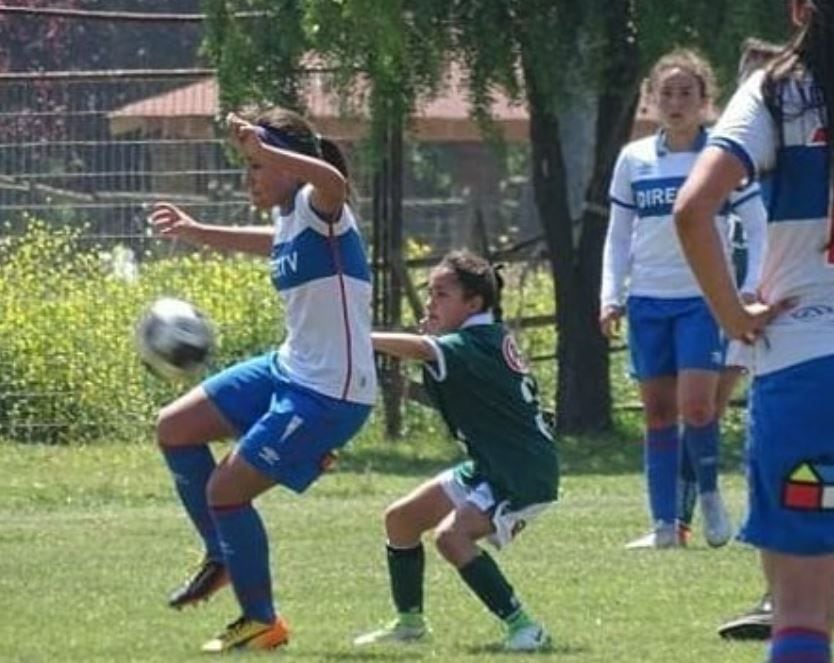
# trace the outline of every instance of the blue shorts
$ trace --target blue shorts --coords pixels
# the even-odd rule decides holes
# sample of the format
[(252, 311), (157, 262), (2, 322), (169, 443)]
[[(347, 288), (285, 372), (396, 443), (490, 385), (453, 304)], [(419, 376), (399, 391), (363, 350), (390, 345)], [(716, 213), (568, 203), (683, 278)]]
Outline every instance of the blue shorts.
[(640, 381), (665, 376), (676, 376), (681, 370), (692, 369), (718, 371), (722, 369), (724, 358), (724, 346), (719, 327), (702, 297), (670, 299), (643, 297), (629, 297), (627, 304), (629, 339), (633, 376)]
[(272, 352), (237, 364), (209, 378), (202, 386), (213, 403), (240, 435), (237, 449), (246, 461), (274, 481), (300, 493), (316, 480), (332, 460), (332, 451), (343, 446), (358, 432), (370, 413), (372, 406), (334, 399), (292, 383), (278, 368), (276, 354)]
[(765, 550), (796, 555), (817, 555), (834, 553), (834, 409), (824, 401), (834, 390), (834, 355), (801, 363), (755, 379), (751, 388), (747, 458), (749, 502), (747, 518), (739, 534), (740, 539)]

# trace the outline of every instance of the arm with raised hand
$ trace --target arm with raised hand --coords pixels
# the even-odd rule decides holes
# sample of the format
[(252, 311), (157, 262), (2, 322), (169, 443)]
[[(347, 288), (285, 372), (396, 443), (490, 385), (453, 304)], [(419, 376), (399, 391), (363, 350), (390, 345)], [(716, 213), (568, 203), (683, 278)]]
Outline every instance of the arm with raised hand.
[(259, 132), (264, 130), (232, 113), (227, 116), (227, 122), (233, 143), (245, 158), (261, 160), (265, 167), (273, 168), (312, 186), (311, 203), (317, 212), (327, 218), (337, 218), (347, 199), (348, 193), (347, 181), (340, 171), (323, 159), (276, 147), (263, 141)]

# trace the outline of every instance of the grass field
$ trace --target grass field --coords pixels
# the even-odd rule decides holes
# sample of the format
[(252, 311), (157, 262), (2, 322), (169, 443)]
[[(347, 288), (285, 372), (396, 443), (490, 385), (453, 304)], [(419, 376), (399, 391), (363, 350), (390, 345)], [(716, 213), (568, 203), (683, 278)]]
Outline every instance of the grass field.
[[(429, 642), (401, 648), (389, 646), (358, 650), (351, 646), (352, 636), (390, 617), (380, 514), (385, 504), (452, 460), (453, 445), (425, 439), (413, 444), (380, 442), (373, 431), (362, 436), (337, 470), (301, 498), (277, 488), (258, 502), (271, 538), (274, 580), (281, 606), (295, 631), (286, 651), (267, 655), (302, 661), (442, 661), (555, 660), (575, 663), (755, 662), (764, 658), (761, 644), (725, 644), (714, 635), (717, 623), (756, 600), (760, 587), (756, 554), (738, 543), (717, 551), (706, 548), (699, 531), (694, 545), (683, 551), (623, 551), (622, 544), (646, 528), (638, 445), (623, 441), (630, 433), (592, 440), (567, 440), (562, 444), (565, 463), (561, 503), (535, 523), (499, 559), (529, 609), (549, 626), (557, 644), (552, 652), (528, 657), (503, 654), (495, 648), (502, 631), (468, 592), (453, 570), (428, 546), (427, 609), (434, 633)], [(72, 448), (31, 446), (6, 442), (0, 446), (0, 662), (205, 661), (199, 650), (200, 643), (238, 615), (229, 591), (200, 608), (177, 613), (166, 608), (165, 597), (200, 554), (173, 494), (168, 477), (152, 443)], [(744, 485), (738, 472), (725, 472), (724, 486), (734, 515), (741, 515)], [(727, 454), (727, 465), (737, 468), (737, 453)]]

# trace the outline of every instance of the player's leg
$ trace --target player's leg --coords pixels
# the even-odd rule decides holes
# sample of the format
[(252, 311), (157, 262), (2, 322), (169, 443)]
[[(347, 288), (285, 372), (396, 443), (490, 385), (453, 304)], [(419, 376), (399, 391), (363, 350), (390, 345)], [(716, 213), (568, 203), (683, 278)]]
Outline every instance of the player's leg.
[(678, 478), (678, 498), (676, 515), (677, 519), (678, 543), (682, 546), (687, 545), (691, 537), (692, 525), (698, 495), (697, 486), (697, 479), (692, 459), (686, 447), (681, 444), (680, 449), (680, 460)]
[(444, 480), (441, 475), (423, 483), (410, 493), (391, 504), (385, 511), (384, 519), (387, 538), (386, 553), (392, 599), (397, 615), (395, 619), (381, 628), (358, 636), (353, 643), (361, 645), (390, 641), (406, 642), (420, 639), (426, 634), (427, 628), (424, 616), (423, 593), (425, 554), (421, 539), (423, 533), (434, 528), (455, 507), (443, 486)]
[(629, 342), (633, 372), (639, 383), (646, 432), (644, 446), (644, 465), (652, 530), (650, 534), (627, 544), (628, 548), (655, 547), (670, 547), (676, 545), (677, 537), (675, 529), (680, 441), (679, 443), (676, 380), (677, 367), (675, 362), (673, 318), (669, 309), (669, 301), (631, 297), (628, 304)]
[(267, 535), (260, 517), (251, 501), (275, 484), (280, 484), (298, 493), (305, 491), (331, 463), (333, 450), (342, 446), (359, 430), (368, 417), (370, 406), (344, 402), (300, 389), (288, 381), (273, 376), (274, 394), (268, 411), (249, 428), (232, 453), (215, 470), (208, 487), (208, 497), (229, 574), (242, 614), (241, 618), (204, 646), (205, 651), (227, 651), (233, 649), (268, 649), (287, 643), (290, 631), (284, 619), (277, 614), (273, 600)]
[(207, 486), (216, 464), (207, 442), (235, 436), (239, 430), (244, 430), (267, 408), (271, 394), (268, 360), (262, 357), (234, 366), (209, 379), (162, 409), (157, 418), (157, 438), (160, 449), (173, 478), (178, 495), (193, 525), (203, 540), (205, 552), (203, 561), (190, 577), (169, 596), (169, 605), (177, 609), (206, 599), (228, 582), (228, 578), (214, 521), (211, 515), (206, 494)]
[(830, 454), (834, 416), (832, 408), (820, 407), (818, 395), (834, 391), (834, 356), (804, 362), (756, 378), (751, 389), (750, 402), (751, 427), (748, 442), (748, 486), (750, 493), (748, 515), (740, 534), (742, 539), (763, 550), (763, 564), (773, 593), (774, 617), (770, 663), (781, 663), (799, 658), (814, 663), (830, 660), (830, 632), (834, 599), (834, 506), (829, 496), (834, 480), (834, 463)]
[(712, 546), (723, 546), (731, 539), (733, 530), (718, 487), (719, 427), (717, 404), (717, 393), (720, 373), (724, 362), (724, 351), (719, 329), (703, 300), (693, 299), (690, 306), (684, 309), (676, 319), (675, 332), (677, 359), (679, 369), (678, 392), (678, 406), (683, 425), (683, 442), (692, 458), (698, 484), (698, 490), (707, 542)]
[(764, 551), (763, 557), (768, 558), (773, 568), (774, 613), (769, 663), (787, 663), (798, 660), (809, 663), (829, 663), (831, 659), (830, 637), (834, 597), (832, 593), (834, 586), (834, 554), (811, 556), (789, 555)]
[(495, 505), (490, 506), (490, 512), (483, 509), (485, 505), (484, 496), (490, 501), (491, 490), (487, 484), (482, 484), (474, 491), (473, 500), (459, 506), (442, 520), (436, 531), (436, 544), (439, 551), (458, 571), (461, 577), (470, 589), (493, 614), (504, 623), (506, 629), (505, 648), (516, 651), (530, 651), (544, 649), (550, 645), (550, 638), (542, 626), (534, 621), (526, 612), (512, 587), (492, 557), (476, 543), (480, 539), (493, 535), (496, 529), (491, 514)]

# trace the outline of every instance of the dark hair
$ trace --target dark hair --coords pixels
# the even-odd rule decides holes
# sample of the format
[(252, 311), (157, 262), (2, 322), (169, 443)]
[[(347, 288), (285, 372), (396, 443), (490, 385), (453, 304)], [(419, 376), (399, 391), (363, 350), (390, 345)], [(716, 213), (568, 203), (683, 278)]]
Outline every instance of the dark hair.
[(814, 84), (810, 95), (803, 95), (799, 114), (809, 110), (818, 109), (827, 130), (828, 140), (830, 185), (834, 189), (834, 114), (834, 0), (804, 0), (809, 13), (808, 19), (797, 31), (785, 47), (768, 66), (762, 88), (764, 99), (778, 126), (781, 140), (784, 120), (783, 90), (788, 83), (810, 74)]
[(273, 107), (265, 110), (252, 110), (241, 112), (242, 116), (249, 121), (266, 129), (275, 131), (279, 136), (278, 146), (303, 154), (324, 160), (335, 168), (348, 180), (349, 174), (346, 160), (336, 142), (318, 135), (311, 123), (297, 113), (281, 107)]
[(655, 94), (658, 80), (661, 74), (668, 70), (678, 68), (687, 72), (697, 79), (702, 97), (708, 101), (715, 99), (717, 92), (716, 78), (712, 67), (707, 59), (694, 50), (685, 48), (677, 48), (662, 56), (654, 65), (649, 74), (647, 82), (647, 89), (651, 94)]
[(738, 64), (737, 76), (739, 81), (743, 81), (747, 78), (756, 70), (765, 66), (784, 50), (784, 45), (753, 37), (744, 40), (741, 49), (741, 53)]
[(465, 297), (470, 298), (476, 296), (481, 296), (483, 303), (482, 311), (491, 311), (498, 322), (502, 321), (503, 313), (501, 305), (501, 296), (504, 284), (504, 280), (500, 274), (503, 265), (492, 265), (485, 259), (467, 250), (457, 250), (446, 254), (435, 269), (447, 269), (454, 273), (463, 290)]

